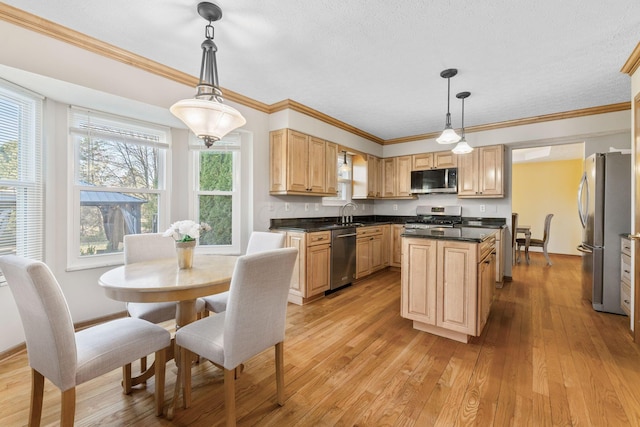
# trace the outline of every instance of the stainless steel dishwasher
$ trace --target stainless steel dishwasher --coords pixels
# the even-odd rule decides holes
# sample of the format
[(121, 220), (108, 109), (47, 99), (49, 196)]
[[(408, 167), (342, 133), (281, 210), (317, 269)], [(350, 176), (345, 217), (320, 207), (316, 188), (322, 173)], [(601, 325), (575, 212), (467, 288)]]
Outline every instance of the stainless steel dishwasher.
[(332, 291), (352, 283), (355, 278), (356, 270), (356, 227), (346, 227), (332, 230), (331, 235), (330, 291)]

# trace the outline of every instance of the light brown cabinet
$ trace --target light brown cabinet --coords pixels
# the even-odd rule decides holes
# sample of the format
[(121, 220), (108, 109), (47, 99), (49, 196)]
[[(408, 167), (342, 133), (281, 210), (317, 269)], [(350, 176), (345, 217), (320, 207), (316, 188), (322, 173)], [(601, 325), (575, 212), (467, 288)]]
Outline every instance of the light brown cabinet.
[(402, 240), (401, 236), (404, 232), (404, 225), (400, 224), (393, 224), (391, 227), (391, 249), (390, 266), (395, 267), (401, 267), (401, 258)]
[(381, 197), (382, 187), (382, 162), (380, 158), (370, 155), (357, 155), (353, 157), (353, 164), (352, 199), (375, 199)]
[(492, 198), (504, 197), (504, 182), (503, 178), (504, 164), (504, 145), (477, 147), (470, 153), (457, 156), (458, 162), (458, 197), (473, 198), (494, 197)]
[(356, 279), (363, 278), (385, 267), (384, 261), (383, 238), (383, 226), (366, 226), (364, 227), (358, 227), (356, 231)]
[(457, 167), (457, 159), (456, 154), (449, 150), (438, 152), (416, 154), (412, 156), (412, 165), (411, 170), (417, 171), (422, 170), (452, 168)]
[[(324, 196), (336, 195), (337, 181), (337, 145), (333, 143), (289, 129), (283, 129), (270, 132), (270, 195), (301, 195)], [(329, 156), (333, 156), (332, 161)]]
[(495, 278), (496, 286), (501, 288), (503, 283), (504, 277), (504, 253), (505, 255), (504, 246), (505, 242), (504, 237), (504, 228), (501, 228), (496, 235), (496, 239), (495, 248), (496, 252), (495, 257)]
[(480, 243), (474, 243), (416, 238), (402, 238), (401, 301), (401, 316), (413, 320), (413, 328), (466, 343), (469, 336), (480, 336), (489, 314), (495, 287), (495, 235)]
[(331, 252), (330, 239), (330, 231), (308, 233), (300, 232), (286, 232), (286, 247), (294, 247), (298, 249), (298, 255), (290, 285), (289, 302), (302, 305), (323, 296), (325, 291), (330, 288), (330, 256)]
[(631, 300), (631, 276), (632, 272), (631, 265), (631, 241), (625, 237), (621, 237), (621, 268), (620, 301), (622, 310), (629, 316), (631, 312), (630, 306)]
[(382, 184), (383, 188), (382, 195), (383, 198), (402, 198), (413, 197), (411, 194), (411, 178), (412, 156), (400, 156), (396, 157), (382, 159)]

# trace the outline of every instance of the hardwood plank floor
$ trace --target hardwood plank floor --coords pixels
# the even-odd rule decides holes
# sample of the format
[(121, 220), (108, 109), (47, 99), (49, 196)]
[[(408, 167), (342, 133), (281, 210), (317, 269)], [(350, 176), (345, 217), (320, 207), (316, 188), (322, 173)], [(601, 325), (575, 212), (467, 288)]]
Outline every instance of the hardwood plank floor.
[[(546, 267), (543, 256), (533, 252), (531, 265), (520, 264), (513, 267), (513, 281), (498, 289), (491, 314), (483, 335), (465, 344), (413, 330), (410, 321), (400, 318), (400, 273), (388, 271), (304, 307), (289, 305), (285, 349), (286, 405), (276, 406), (273, 350), (265, 352), (246, 362), (244, 372), (237, 383), (238, 426), (347, 426), (556, 425), (640, 425), (640, 348), (631, 341), (628, 317), (593, 312), (588, 302), (581, 300), (579, 257), (552, 255), (554, 266)], [(179, 426), (224, 425), (222, 373), (207, 362), (193, 367), (193, 403), (189, 409), (178, 409), (173, 420), (153, 416), (153, 380), (127, 397), (121, 393), (119, 370), (78, 387), (76, 425)], [(20, 426), (27, 425), (30, 379), (26, 354), (22, 353), (0, 362), (0, 425)], [(59, 390), (46, 381), (42, 425), (58, 425), (60, 399)], [(175, 380), (175, 367), (171, 361), (167, 366), (167, 404), (170, 400)]]

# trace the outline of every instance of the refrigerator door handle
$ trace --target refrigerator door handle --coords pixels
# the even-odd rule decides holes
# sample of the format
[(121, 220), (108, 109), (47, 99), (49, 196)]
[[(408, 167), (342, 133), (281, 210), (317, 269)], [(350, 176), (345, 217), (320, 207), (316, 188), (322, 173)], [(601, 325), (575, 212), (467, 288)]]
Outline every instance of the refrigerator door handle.
[(580, 252), (588, 254), (592, 254), (593, 253), (592, 249), (587, 247), (582, 244), (579, 244), (576, 249)]
[[(587, 175), (585, 171), (582, 176), (579, 186), (578, 193), (578, 211), (581, 223), (583, 228), (587, 227), (586, 226), (587, 218), (587, 211), (589, 204), (589, 197), (590, 199), (589, 189), (587, 183)], [(583, 204), (583, 192), (586, 187), (586, 204)]]

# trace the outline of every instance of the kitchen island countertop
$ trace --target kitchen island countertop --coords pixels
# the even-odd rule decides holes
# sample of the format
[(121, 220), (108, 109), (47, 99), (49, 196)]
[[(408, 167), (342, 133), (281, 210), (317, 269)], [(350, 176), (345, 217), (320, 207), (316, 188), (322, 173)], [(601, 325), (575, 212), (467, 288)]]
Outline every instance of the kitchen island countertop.
[(406, 229), (401, 237), (421, 238), (443, 240), (449, 240), (471, 242), (479, 243), (484, 241), (499, 232), (499, 229), (493, 228), (469, 227), (439, 228), (415, 229)]

